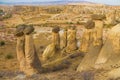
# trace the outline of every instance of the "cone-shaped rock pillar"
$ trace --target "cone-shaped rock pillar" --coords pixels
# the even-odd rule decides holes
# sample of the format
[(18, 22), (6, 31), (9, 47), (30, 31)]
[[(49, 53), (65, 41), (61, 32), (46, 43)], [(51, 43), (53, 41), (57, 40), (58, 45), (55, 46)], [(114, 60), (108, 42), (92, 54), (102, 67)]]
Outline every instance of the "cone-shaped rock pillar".
[[(85, 37), (87, 36), (90, 38), (86, 39), (86, 40), (85, 44), (88, 46), (85, 47), (87, 51), (88, 48), (88, 50), (85, 56), (81, 62), (77, 69), (77, 71), (81, 72), (82, 71), (90, 70), (94, 69), (95, 62), (97, 58), (97, 56), (98, 56), (100, 51), (102, 47), (103, 42), (102, 39), (103, 33), (102, 35), (103, 31), (102, 33), (103, 29), (103, 21), (99, 18), (95, 18), (95, 20), (92, 16), (92, 20), (93, 18), (94, 22), (91, 21), (88, 21), (85, 26), (86, 26), (87, 29), (85, 33), (89, 31), (90, 32), (86, 35), (82, 35)], [(90, 22), (91, 22), (92, 27), (91, 25), (91, 29), (88, 29), (87, 26), (89, 26), (90, 27), (90, 25), (87, 24), (90, 24)], [(93, 28), (94, 25), (93, 26), (92, 24), (94, 24), (95, 23), (95, 24), (95, 28)], [(82, 45), (83, 46), (84, 46), (83, 42)]]
[(88, 49), (90, 44), (93, 39), (94, 35), (93, 37), (94, 34), (92, 34), (96, 31), (94, 29), (95, 23), (91, 20), (87, 21), (87, 23), (85, 25), (84, 35), (83, 33), (81, 44), (79, 50), (80, 48), (80, 51), (84, 52), (88, 52)]
[(60, 43), (61, 49), (64, 49), (67, 45), (67, 29), (64, 29), (62, 35), (61, 34), (61, 39)]
[(49, 59), (55, 55), (56, 51), (58, 51), (60, 48), (60, 40), (59, 29), (60, 31), (59, 27), (56, 27), (52, 29), (52, 43), (49, 45), (48, 45), (44, 51), (42, 56), (44, 61), (48, 60)]
[(70, 27), (67, 32), (67, 43), (66, 52), (70, 52), (76, 50), (77, 49), (77, 45), (76, 32), (75, 26), (70, 26)]
[(26, 74), (30, 74), (30, 75), (35, 73), (39, 73), (41, 70), (41, 64), (35, 49), (33, 38), (32, 34), (28, 34), (30, 35), (25, 35), (25, 52), (26, 66)]
[(60, 29), (59, 27), (55, 27), (54, 29), (53, 27), (52, 34), (52, 41), (55, 46), (55, 48), (59, 50), (60, 48), (60, 37), (59, 33)]
[[(23, 70), (22, 71), (26, 73), (26, 75), (32, 75), (40, 72), (41, 70), (41, 64), (36, 52), (34, 44), (33, 38), (32, 34), (33, 35), (32, 33), (34, 30), (33, 26), (24, 25), (20, 25), (20, 27), (19, 25), (16, 31), (17, 41), (17, 55), (18, 59), (20, 62), (20, 68), (22, 66), (22, 68), (20, 69), (25, 69)], [(19, 28), (20, 30), (20, 34), (18, 34), (19, 29), (18, 31)], [(21, 36), (20, 38), (21, 32), (23, 36)], [(23, 28), (21, 30), (21, 27), (25, 27)]]
[(17, 57), (20, 67), (20, 71), (24, 71), (25, 69), (25, 48), (24, 50), (25, 43), (25, 39), (23, 31), (25, 29), (25, 25), (18, 25), (15, 33), (15, 36), (17, 36), (17, 43), (16, 47)]
[(24, 36), (20, 36), (22, 37), (17, 37), (17, 44), (16, 48), (17, 56), (20, 66), (20, 70), (23, 71), (25, 70), (25, 51), (24, 47), (25, 43), (24, 44), (25, 40)]

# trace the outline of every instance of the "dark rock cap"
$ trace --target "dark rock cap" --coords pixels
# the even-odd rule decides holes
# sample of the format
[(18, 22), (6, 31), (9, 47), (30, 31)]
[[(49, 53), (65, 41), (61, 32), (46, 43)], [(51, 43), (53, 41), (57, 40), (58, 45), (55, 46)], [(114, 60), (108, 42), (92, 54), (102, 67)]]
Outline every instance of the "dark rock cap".
[(57, 33), (61, 30), (60, 29), (59, 27), (54, 27), (52, 30), (52, 32)]
[(92, 17), (91, 18), (94, 20), (103, 20), (107, 18), (105, 17), (107, 16), (98, 14), (94, 14), (90, 16)]
[(32, 33), (34, 31), (34, 27), (31, 25), (27, 25), (24, 30), (24, 34), (28, 35)]
[(15, 36), (19, 37), (24, 35), (24, 33), (23, 32), (26, 26), (25, 24), (21, 24), (16, 26)]
[(91, 21), (93, 20), (89, 20), (85, 23), (87, 24), (84, 24), (85, 28), (88, 29), (93, 29), (95, 26), (95, 22)]

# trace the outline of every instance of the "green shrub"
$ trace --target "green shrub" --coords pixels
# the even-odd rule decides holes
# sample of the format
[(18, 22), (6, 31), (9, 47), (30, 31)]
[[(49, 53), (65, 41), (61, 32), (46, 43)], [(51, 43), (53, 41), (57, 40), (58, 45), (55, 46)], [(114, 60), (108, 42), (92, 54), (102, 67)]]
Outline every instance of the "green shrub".
[(80, 23), (78, 20), (77, 24), (79, 25)]
[(0, 46), (4, 46), (5, 44), (5, 42), (4, 41), (0, 41)]
[(7, 14), (2, 18), (7, 19), (12, 17), (12, 14)]
[(12, 54), (10, 53), (6, 55), (5, 58), (8, 59), (13, 59), (14, 58)]
[(0, 15), (1, 17), (4, 13), (4, 12), (1, 8), (0, 10)]
[(75, 24), (72, 22), (66, 22), (66, 24)]

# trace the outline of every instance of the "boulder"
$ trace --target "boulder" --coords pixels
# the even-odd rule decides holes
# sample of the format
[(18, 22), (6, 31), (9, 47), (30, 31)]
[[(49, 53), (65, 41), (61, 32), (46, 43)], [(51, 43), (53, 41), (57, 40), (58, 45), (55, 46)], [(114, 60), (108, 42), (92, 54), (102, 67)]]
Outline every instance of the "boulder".
[(23, 36), (25, 34), (23, 32), (26, 26), (25, 24), (21, 24), (17, 26), (16, 27), (15, 36), (20, 37), (18, 36)]
[(27, 25), (24, 30), (24, 34), (27, 34), (28, 35), (34, 31), (34, 27), (31, 25)]
[(85, 25), (84, 25), (86, 29), (93, 29), (95, 26), (95, 22), (91, 21), (93, 20), (88, 20)]
[(57, 33), (61, 30), (60, 29), (59, 27), (54, 27), (52, 30), (52, 32)]

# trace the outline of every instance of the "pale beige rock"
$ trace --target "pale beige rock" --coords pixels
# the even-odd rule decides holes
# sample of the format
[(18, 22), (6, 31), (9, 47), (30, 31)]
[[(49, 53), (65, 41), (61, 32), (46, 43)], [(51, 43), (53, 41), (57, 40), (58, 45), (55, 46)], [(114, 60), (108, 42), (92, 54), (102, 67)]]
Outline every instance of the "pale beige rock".
[(55, 46), (52, 42), (52, 44), (48, 45), (44, 51), (42, 55), (43, 60), (45, 61), (49, 59), (54, 56), (55, 52)]
[(41, 68), (41, 64), (35, 49), (34, 42), (32, 34), (28, 34), (30, 35), (25, 35), (25, 53), (26, 65), (26, 69), (25, 73), (28, 75), (30, 75), (34, 74), (39, 73)]
[(94, 67), (99, 68), (104, 68), (102, 67), (107, 68), (109, 67), (110, 69), (111, 67), (112, 66), (119, 62), (120, 58), (119, 60), (120, 54), (119, 55), (120, 51), (120, 24), (119, 24), (115, 26), (109, 31), (107, 39), (99, 54), (98, 59), (96, 61), (96, 66)]
[(80, 47), (80, 51), (84, 52), (88, 52), (88, 48), (90, 44), (93, 39), (94, 36), (92, 36), (96, 34), (92, 34), (96, 31), (93, 29), (85, 29), (82, 39)]
[(116, 79), (120, 78), (120, 68), (116, 68), (118, 69), (114, 69), (109, 72), (108, 73), (108, 80), (111, 79), (118, 80)]
[(78, 73), (79, 72), (90, 70), (94, 70), (95, 60), (96, 62), (97, 56), (98, 56), (100, 51), (102, 47), (102, 45), (96, 46), (95, 46), (92, 44), (90, 45), (88, 51), (89, 49), (88, 54), (87, 52), (85, 56), (79, 65), (77, 69)]
[(61, 49), (64, 49), (67, 45), (67, 30), (64, 30), (61, 36), (61, 42), (60, 40), (61, 45), (60, 43), (61, 46)]
[(25, 42), (25, 37), (23, 36), (19, 37), (17, 37), (17, 45), (16, 46), (17, 58), (19, 62), (20, 66), (20, 71), (25, 71), (25, 48), (24, 50)]
[(103, 30), (104, 22), (100, 20), (94, 20), (95, 24), (95, 31), (94, 36), (94, 40), (93, 44), (96, 46), (97, 45), (102, 45), (103, 43), (103, 39), (102, 41), (103, 35)]
[(73, 51), (77, 49), (77, 45), (76, 34), (76, 30), (72, 29), (68, 29), (67, 36), (67, 44), (66, 51), (68, 52)]
[(95, 28), (94, 30), (95, 26), (95, 22), (94, 24), (93, 20), (88, 20), (84, 26), (85, 26), (85, 29), (80, 43), (81, 43), (79, 50), (83, 52), (88, 52), (88, 48), (91, 42), (92, 40), (93, 42), (93, 37), (94, 39), (96, 35), (95, 32)]
[(82, 41), (85, 43), (82, 43), (81, 47), (83, 48), (81, 50), (85, 52), (87, 52), (85, 56), (78, 67), (77, 70), (78, 71), (80, 72), (90, 70), (94, 70), (94, 68), (95, 62), (97, 58), (102, 47), (102, 35), (103, 31), (102, 33), (103, 29), (103, 21), (99, 20), (94, 20), (95, 24), (95, 28), (91, 29), (86, 29), (86, 30), (84, 34), (87, 34), (82, 36), (86, 39)]
[[(93, 35), (89, 35), (89, 40), (86, 41), (89, 41), (84, 43), (88, 46), (83, 45), (85, 44), (81, 45), (84, 47), (82, 47), (84, 50), (84, 52), (87, 52), (85, 56), (78, 67), (77, 70), (78, 71), (80, 72), (88, 70), (93, 70), (94, 68), (95, 62), (97, 58), (97, 56), (98, 56), (102, 46), (102, 44), (95, 44), (95, 40), (94, 42), (95, 38), (94, 40)], [(92, 38), (90, 41), (90, 36)], [(95, 33), (94, 31), (93, 34)], [(90, 33), (89, 32), (89, 34), (90, 34)], [(85, 49), (86, 49), (86, 50), (85, 51)]]
[(52, 43), (51, 44), (47, 46), (42, 55), (43, 60), (45, 61), (53, 57), (54, 57), (55, 53), (60, 50), (60, 40), (59, 29), (60, 28), (57, 27), (53, 28), (52, 33)]
[(57, 33), (52, 32), (52, 41), (55, 46), (55, 48), (59, 50), (60, 48), (60, 37), (59, 32)]

